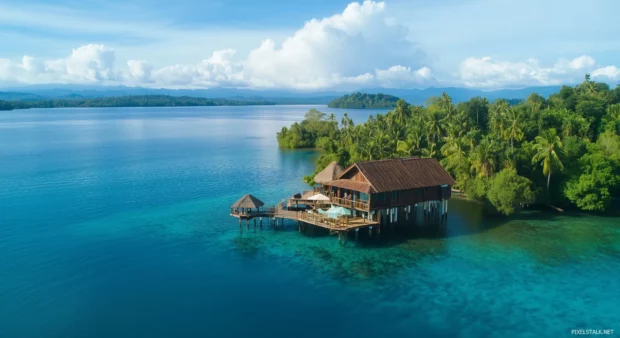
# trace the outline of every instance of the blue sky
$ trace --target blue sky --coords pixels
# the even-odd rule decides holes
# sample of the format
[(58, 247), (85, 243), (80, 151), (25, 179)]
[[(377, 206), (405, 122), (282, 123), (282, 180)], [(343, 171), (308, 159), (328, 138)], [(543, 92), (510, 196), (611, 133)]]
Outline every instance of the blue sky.
[(260, 88), (291, 88), (305, 90), (362, 88), (372, 86), (416, 88), (440, 85), (497, 88), (574, 83), (590, 71), (598, 80), (615, 84), (619, 82), (620, 22), (615, 16), (620, 12), (620, 1), (534, 0), (420, 0), (353, 3), (349, 1), (268, 1), (126, 0), (122, 1), (84, 0), (4, 0), (0, 5), (0, 87), (34, 83), (74, 83), (121, 84), (160, 87), (204, 88), (220, 86)]

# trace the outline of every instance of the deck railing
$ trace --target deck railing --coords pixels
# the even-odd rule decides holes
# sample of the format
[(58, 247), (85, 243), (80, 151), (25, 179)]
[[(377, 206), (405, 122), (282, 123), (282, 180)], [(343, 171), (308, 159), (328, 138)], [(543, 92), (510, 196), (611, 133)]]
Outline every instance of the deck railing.
[(333, 204), (334, 204), (345, 207), (352, 208), (363, 211), (369, 211), (369, 205), (367, 201), (346, 199), (345, 198), (331, 197), (330, 197), (332, 205)]
[(244, 211), (233, 209), (231, 209), (231, 215), (250, 218), (253, 217), (273, 217), (277, 212), (278, 207), (277, 206), (273, 206), (273, 207), (262, 208), (259, 210)]
[(350, 226), (360, 225), (373, 224), (373, 223), (362, 217), (355, 217), (345, 216), (336, 218), (332, 218), (324, 215), (305, 212), (297, 212), (297, 218), (298, 220), (307, 222), (326, 227), (330, 229), (348, 228)]
[(256, 217), (260, 216), (265, 213), (265, 210), (263, 210), (257, 211), (259, 210), (244, 211), (232, 209), (231, 211), (231, 215), (235, 215), (243, 217)]
[(344, 218), (331, 218), (323, 215), (311, 213), (303, 212), (298, 212), (298, 220), (304, 221), (327, 227), (331, 229), (335, 229), (341, 227), (346, 227), (348, 221)]

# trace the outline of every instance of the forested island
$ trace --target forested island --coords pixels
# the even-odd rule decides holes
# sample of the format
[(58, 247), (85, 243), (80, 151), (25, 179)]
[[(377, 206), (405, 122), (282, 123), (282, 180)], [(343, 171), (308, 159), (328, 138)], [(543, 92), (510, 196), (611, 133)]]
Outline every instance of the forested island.
[(13, 105), (6, 101), (1, 101), (0, 99), (0, 111), (12, 110), (13, 109)]
[[(371, 117), (364, 123), (355, 125), (346, 113), (339, 123), (332, 113), (329, 117), (314, 109), (308, 112), (304, 120), (280, 131), (277, 135), (279, 146), (285, 148), (319, 148), (323, 151), (317, 161), (316, 174), (333, 160), (344, 166), (359, 161), (411, 156), (430, 157), (438, 159), (442, 165), (457, 181), (456, 188), (464, 191), (469, 198), (480, 200), (498, 212), (508, 215), (527, 205), (543, 204), (601, 212), (608, 210), (613, 198), (620, 196), (620, 85), (612, 90), (607, 84), (594, 82), (586, 75), (585, 80), (575, 87), (563, 86), (559, 92), (546, 98), (532, 93), (525, 101), (512, 105), (506, 100), (489, 101), (481, 96), (455, 105), (447, 94), (430, 98), (425, 106), (410, 105), (400, 99), (393, 111)], [(303, 178), (310, 185), (314, 175)]]
[(255, 105), (274, 105), (274, 101), (243, 99), (244, 100), (228, 99), (214, 99), (195, 97), (179, 97), (163, 95), (146, 95), (142, 96), (130, 96), (95, 98), (81, 98), (42, 100), (0, 101), (0, 110), (39, 108), (84, 107), (165, 107), (188, 106), (232, 106)]
[(346, 108), (353, 109), (376, 108), (395, 108), (399, 98), (391, 95), (381, 94), (365, 94), (357, 92), (352, 94), (342, 96), (333, 100), (328, 103), (328, 108)]

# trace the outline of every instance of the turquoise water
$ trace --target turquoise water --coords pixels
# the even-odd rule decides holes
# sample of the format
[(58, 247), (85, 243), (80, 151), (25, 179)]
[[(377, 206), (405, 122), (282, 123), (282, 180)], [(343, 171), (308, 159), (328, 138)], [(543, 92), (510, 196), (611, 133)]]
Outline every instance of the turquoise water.
[[(478, 204), (452, 199), (446, 230), (440, 232), (419, 220), (417, 225), (369, 238), (363, 231), (357, 244), (351, 238), (346, 247), (338, 246), (337, 239), (315, 230), (300, 234), (292, 223), (285, 231), (252, 229), (240, 232), (237, 222), (228, 215), (228, 207), (244, 193), (252, 193), (271, 205), (304, 188), (300, 178), (311, 172), (316, 154), (310, 151), (278, 151), (274, 134), (283, 126), (301, 119), (310, 106), (259, 107), (72, 109), (14, 111), (0, 114), (0, 336), (5, 337), (395, 337), (425, 336), (440, 337), (531, 337), (569, 335), (570, 329), (606, 328), (620, 330), (620, 218), (532, 212), (510, 219), (484, 217)], [(369, 111), (350, 111), (358, 123), (366, 119)]]

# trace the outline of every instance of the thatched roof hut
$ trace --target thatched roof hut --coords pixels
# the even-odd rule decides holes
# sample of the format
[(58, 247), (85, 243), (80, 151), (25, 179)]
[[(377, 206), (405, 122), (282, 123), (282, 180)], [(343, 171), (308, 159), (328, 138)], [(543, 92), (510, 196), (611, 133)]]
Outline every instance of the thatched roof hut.
[(246, 194), (234, 203), (231, 207), (232, 208), (244, 208), (257, 209), (265, 204), (260, 200), (254, 196), (249, 194)]
[(344, 170), (336, 161), (330, 163), (327, 167), (317, 174), (314, 178), (314, 182), (321, 184), (329, 182), (334, 180), (338, 178)]

